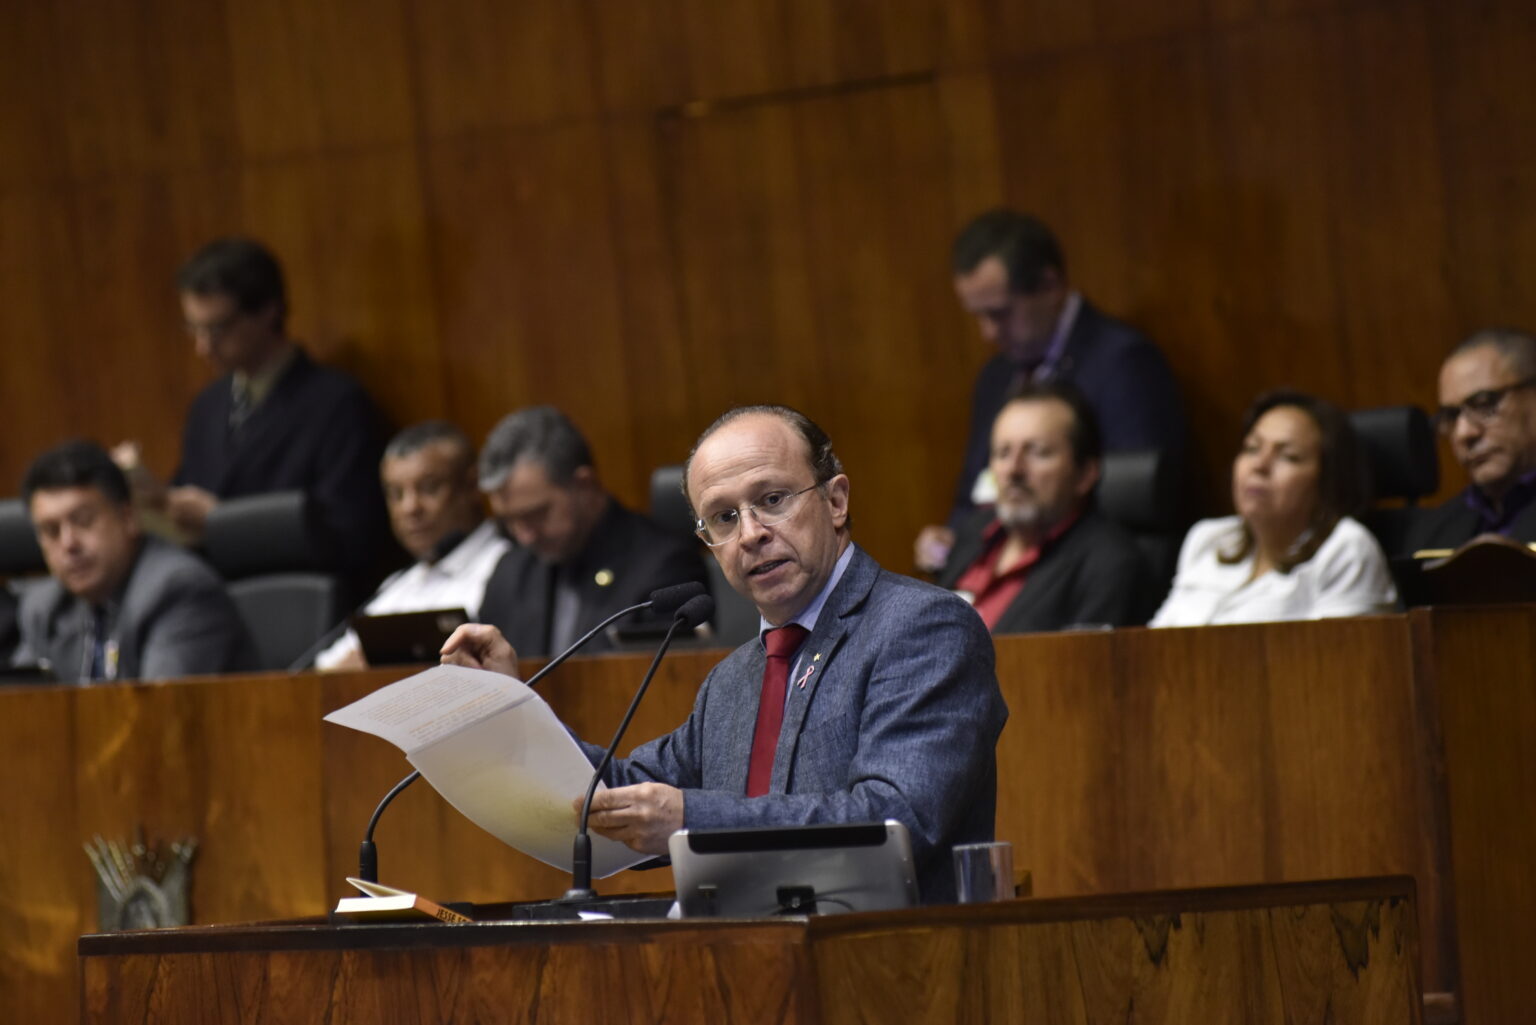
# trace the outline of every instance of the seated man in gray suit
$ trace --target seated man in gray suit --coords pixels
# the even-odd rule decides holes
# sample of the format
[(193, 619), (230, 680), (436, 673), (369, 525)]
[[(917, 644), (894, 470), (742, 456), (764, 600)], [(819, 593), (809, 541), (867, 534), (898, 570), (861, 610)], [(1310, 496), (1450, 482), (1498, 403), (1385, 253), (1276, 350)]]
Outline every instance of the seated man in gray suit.
[(937, 581), (970, 601), (994, 634), (1051, 631), (1072, 625), (1144, 625), (1162, 596), (1152, 593), (1152, 573), (1134, 539), (1096, 509), (1093, 496), (1100, 474), (1100, 436), (1093, 411), (1077, 388), (1060, 381), (1026, 385), (1008, 400), (993, 422), (989, 466), (998, 493), (995, 507), (975, 509), (958, 529), (956, 543)]
[[(936, 904), (954, 899), (950, 845), (993, 838), (996, 788), (995, 744), (1008, 714), (996, 681), (992, 644), (980, 619), (961, 600), (933, 586), (885, 571), (850, 540), (849, 483), (825, 433), (805, 416), (785, 407), (759, 406), (730, 410), (703, 433), (685, 466), (685, 488), (703, 538), (733, 587), (754, 602), (762, 615), (763, 634), (730, 654), (706, 677), (687, 722), (612, 764), (592, 805), (592, 830), (647, 853), (665, 853), (668, 837), (676, 830), (899, 820), (910, 830), (923, 896)], [(443, 661), (516, 673), (516, 653), (494, 628), (472, 624), (461, 628), (445, 645)], [(585, 745), (595, 765), (602, 748)]]
[(254, 667), (255, 651), (236, 609), (217, 575), (199, 559), (173, 544), (142, 534), (126, 477), (103, 448), (93, 443), (75, 440), (42, 454), (28, 469), (22, 490), (51, 578), (26, 593), (20, 613), (21, 643), (17, 663), (46, 663), (60, 680), (156, 679), (244, 670)]

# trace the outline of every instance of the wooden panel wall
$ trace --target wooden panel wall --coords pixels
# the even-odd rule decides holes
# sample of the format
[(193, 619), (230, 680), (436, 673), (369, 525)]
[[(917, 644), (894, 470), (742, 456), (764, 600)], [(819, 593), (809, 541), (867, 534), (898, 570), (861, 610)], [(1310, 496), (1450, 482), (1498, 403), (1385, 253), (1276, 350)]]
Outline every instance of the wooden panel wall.
[[(1505, 935), (1503, 922), (1532, 918), (1521, 861), (1472, 862), (1466, 879), (1448, 877), (1446, 829), (1434, 723), (1420, 719), (1419, 685), (1443, 672), (1432, 644), (1417, 662), (1408, 616), (1345, 621), (999, 638), (998, 667), (1011, 718), (999, 741), (997, 835), (1014, 843), (1016, 866), (1029, 869), (1040, 897), (1401, 873), (1417, 879), (1425, 986), (1437, 992), (1456, 989), (1455, 934), (1482, 950)], [(27, 895), (0, 910), (0, 1019), (53, 1021), (73, 1002), (73, 940), (96, 922), (90, 868), (78, 845), (95, 833), (124, 839), (141, 823), (151, 838), (195, 833), (203, 842), (193, 873), (192, 914), (199, 924), (318, 915), (347, 891), (363, 829), (377, 801), (409, 768), (399, 752), (378, 738), (321, 723), (321, 716), (400, 675), (385, 669), (320, 677), (271, 675), (145, 685), (14, 689), (0, 694), (0, 739), (10, 745), (14, 785), (1, 792), (0, 892)], [(442, 899), (485, 902), (546, 898), (566, 890), (565, 873), (518, 854), (460, 816), (428, 786), (416, 785), (393, 805), (377, 831), (381, 879)], [(585, 738), (609, 737), (645, 667), (643, 656), (601, 656), (571, 660), (542, 690), (558, 714)], [(631, 727), (632, 744), (660, 735), (683, 721), (718, 650), (669, 656)], [(1463, 634), (1487, 650), (1488, 665), (1511, 666), (1531, 648), (1527, 632)], [(672, 877), (664, 870), (623, 872), (599, 884), (603, 893), (667, 891)], [(1501, 919), (1452, 915), (1451, 893), (1503, 904)], [(1529, 975), (1511, 971), (1483, 983), (1482, 997), (1507, 982), (1512, 999), (1529, 1001)], [(1482, 805), (1486, 818), (1509, 816), (1517, 785)], [(1471, 737), (1497, 710), (1474, 705), (1459, 719)], [(1484, 820), (1452, 807), (1473, 829)]]
[(180, 331), (170, 280), (181, 259), (209, 236), (239, 230), (267, 239), (290, 271), (294, 333), (365, 381), (397, 424), (448, 414), (478, 437), (505, 411), (533, 400), (561, 404), (588, 430), (615, 491), (639, 503), (650, 467), (680, 458), (701, 426), (730, 402), (773, 399), (803, 406), (830, 429), (854, 475), (862, 541), (887, 563), (906, 566), (913, 531), (940, 514), (958, 459), (969, 380), (988, 352), (952, 301), (944, 258), (950, 233), (976, 210), (1002, 201), (1040, 212), (1061, 232), (1075, 279), (1099, 304), (1141, 325), (1164, 345), (1188, 396), (1208, 492), (1220, 496), (1238, 413), (1259, 389), (1288, 382), (1354, 405), (1431, 400), (1437, 360), (1456, 336), (1483, 322), (1536, 323), (1536, 10), (1523, 0), (1027, 0), (932, 0), (830, 4), (807, 0), (413, 0), (194, 4), (188, 0), (42, 0), (0, 6), (0, 402), (9, 414), (0, 452), (0, 492), (8, 492), (35, 451), (68, 434), (141, 438), (155, 467), (171, 469), (182, 410), (206, 375)]

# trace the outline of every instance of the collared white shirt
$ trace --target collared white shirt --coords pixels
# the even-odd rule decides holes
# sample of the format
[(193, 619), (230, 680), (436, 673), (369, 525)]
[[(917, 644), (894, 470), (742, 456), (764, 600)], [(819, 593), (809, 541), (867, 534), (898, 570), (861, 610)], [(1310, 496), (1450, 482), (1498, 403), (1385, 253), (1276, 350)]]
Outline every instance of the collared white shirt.
[[(486, 519), (450, 552), (435, 563), (418, 562), (388, 578), (364, 608), (365, 615), (376, 615), (463, 607), (472, 619), (477, 618), (487, 580), (510, 544), (492, 520)], [(315, 667), (322, 669), (332, 668), (359, 646), (355, 631), (349, 630), (315, 659)]]
[(1363, 525), (1350, 518), (1342, 518), (1312, 558), (1284, 574), (1274, 569), (1252, 580), (1254, 555), (1232, 565), (1220, 562), (1219, 554), (1232, 548), (1240, 536), (1241, 520), (1233, 516), (1200, 521), (1191, 528), (1180, 551), (1178, 567), (1170, 595), (1148, 625), (1158, 627), (1302, 620), (1386, 613), (1395, 610), (1397, 596), (1388, 566), (1377, 541)]

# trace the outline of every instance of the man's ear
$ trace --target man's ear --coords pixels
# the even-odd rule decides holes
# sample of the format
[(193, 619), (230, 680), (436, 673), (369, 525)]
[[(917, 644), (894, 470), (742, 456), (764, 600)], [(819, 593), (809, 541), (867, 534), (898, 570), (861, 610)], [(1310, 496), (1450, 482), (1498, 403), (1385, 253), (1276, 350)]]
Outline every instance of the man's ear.
[(1041, 272), (1038, 285), (1034, 292), (1041, 293), (1055, 291), (1065, 291), (1067, 287), (1066, 279), (1063, 272), (1053, 267), (1044, 267)]
[(1079, 469), (1074, 491), (1079, 499), (1087, 498), (1101, 478), (1101, 462), (1097, 459), (1091, 459)]
[(283, 334), (284, 308), (282, 303), (274, 301), (254, 312), (253, 316), (257, 319), (270, 334), (277, 335)]
[(839, 474), (832, 478), (823, 485), (832, 513), (834, 525), (839, 530), (843, 528), (848, 521), (850, 484), (849, 479), (845, 474)]
[(135, 538), (139, 537), (143, 531), (141, 517), (138, 509), (134, 502), (130, 501), (119, 506), (119, 513), (123, 518), (124, 525), (130, 537)]

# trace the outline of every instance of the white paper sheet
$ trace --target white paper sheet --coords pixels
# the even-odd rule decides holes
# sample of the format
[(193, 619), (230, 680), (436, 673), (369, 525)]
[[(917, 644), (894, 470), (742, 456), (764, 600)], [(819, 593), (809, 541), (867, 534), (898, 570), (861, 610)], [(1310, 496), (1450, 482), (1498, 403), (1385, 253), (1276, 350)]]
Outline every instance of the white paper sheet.
[[(569, 871), (577, 818), (571, 803), (585, 792), (594, 768), (545, 702), (522, 682), (497, 673), (441, 665), (389, 685), (325, 717), (327, 721), (375, 735), (399, 747), (433, 787), (463, 815), (510, 846), (555, 867)], [(595, 834), (592, 838), (592, 875), (601, 879), (650, 857)]]

